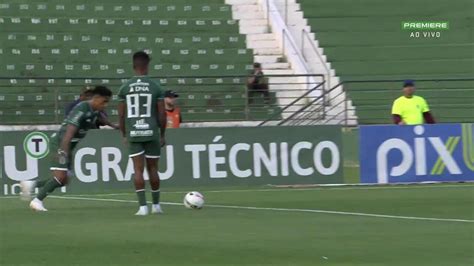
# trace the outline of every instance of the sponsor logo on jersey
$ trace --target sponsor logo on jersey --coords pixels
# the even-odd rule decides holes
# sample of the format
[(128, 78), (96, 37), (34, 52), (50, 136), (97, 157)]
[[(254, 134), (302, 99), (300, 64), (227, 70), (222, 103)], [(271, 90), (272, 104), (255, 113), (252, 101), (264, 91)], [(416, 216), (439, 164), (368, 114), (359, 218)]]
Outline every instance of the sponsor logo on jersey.
[(133, 83), (129, 85), (130, 87), (129, 93), (138, 92), (149, 92), (149, 83), (145, 82), (143, 82), (139, 79), (138, 78), (137, 82)]
[(130, 136), (133, 137), (145, 137), (152, 136), (153, 134), (153, 130), (136, 130), (138, 131), (132, 130), (134, 131), (130, 131)]
[(134, 128), (144, 130), (144, 129), (148, 129), (150, 128), (149, 124), (145, 122), (145, 119), (139, 119), (141, 120), (137, 120), (133, 126)]

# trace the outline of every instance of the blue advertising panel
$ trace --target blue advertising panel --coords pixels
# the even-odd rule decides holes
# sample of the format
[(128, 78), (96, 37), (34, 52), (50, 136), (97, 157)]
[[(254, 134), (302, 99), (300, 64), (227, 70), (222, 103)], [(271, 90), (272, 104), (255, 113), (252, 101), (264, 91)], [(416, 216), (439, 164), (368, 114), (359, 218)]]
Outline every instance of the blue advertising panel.
[(439, 181), (474, 181), (474, 145), (473, 124), (440, 124), (434, 125), (400, 126), (393, 125), (377, 126), (360, 126), (360, 169), (361, 183), (393, 183)]

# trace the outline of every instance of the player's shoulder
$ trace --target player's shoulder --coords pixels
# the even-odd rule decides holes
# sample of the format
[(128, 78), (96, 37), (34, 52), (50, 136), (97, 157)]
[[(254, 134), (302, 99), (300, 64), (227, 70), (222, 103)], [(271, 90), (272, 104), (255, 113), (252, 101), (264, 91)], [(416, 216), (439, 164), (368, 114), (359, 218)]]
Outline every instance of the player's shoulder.
[(403, 102), (406, 98), (403, 96), (401, 96), (399, 97), (394, 100), (394, 104), (397, 103)]
[(134, 82), (135, 82), (134, 78), (131, 78), (122, 83), (122, 85), (120, 87), (120, 91), (124, 90), (124, 89), (129, 87), (129, 85), (133, 83)]
[(80, 102), (75, 106), (73, 110), (82, 111), (88, 110), (90, 109), (89, 102), (87, 101), (82, 101)]
[(425, 100), (422, 96), (414, 95), (413, 98), (418, 101), (425, 101)]
[(154, 86), (156, 87), (160, 87), (160, 82), (156, 80), (149, 77), (147, 78), (147, 82), (151, 83), (149, 84)]

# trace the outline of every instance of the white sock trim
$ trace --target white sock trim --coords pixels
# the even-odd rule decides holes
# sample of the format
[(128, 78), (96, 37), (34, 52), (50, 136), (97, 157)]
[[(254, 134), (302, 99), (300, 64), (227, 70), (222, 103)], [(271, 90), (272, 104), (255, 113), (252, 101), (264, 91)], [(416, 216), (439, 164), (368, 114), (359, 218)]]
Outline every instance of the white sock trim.
[(136, 192), (141, 192), (146, 190), (144, 189), (140, 189), (138, 190), (134, 191)]
[(62, 186), (63, 184), (59, 181), (57, 177), (53, 176), (55, 177), (53, 177), (58, 184)]
[(160, 192), (160, 189), (156, 190), (151, 190), (151, 192)]
[(160, 156), (146, 155), (145, 156), (145, 157), (151, 159), (155, 159), (160, 158)]
[(68, 171), (68, 168), (62, 168), (54, 167), (50, 167), (50, 170), (64, 171)]

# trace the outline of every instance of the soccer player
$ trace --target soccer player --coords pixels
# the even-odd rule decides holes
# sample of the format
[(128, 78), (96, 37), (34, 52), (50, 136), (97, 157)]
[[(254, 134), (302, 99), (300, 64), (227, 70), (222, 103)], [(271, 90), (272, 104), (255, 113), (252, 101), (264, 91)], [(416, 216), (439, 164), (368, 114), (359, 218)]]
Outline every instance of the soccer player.
[(148, 215), (149, 211), (147, 205), (145, 191), (145, 184), (143, 175), (145, 164), (149, 175), (149, 181), (151, 186), (152, 206), (151, 213), (163, 213), (159, 203), (160, 195), (160, 182), (158, 174), (158, 162), (160, 155), (160, 149), (165, 143), (166, 113), (163, 99), (164, 95), (160, 86), (148, 77), (148, 66), (151, 58), (144, 51), (138, 51), (133, 56), (133, 68), (136, 75), (129, 80), (121, 87), (118, 95), (120, 103), (118, 107), (119, 119), (119, 126), (124, 138), (124, 142), (128, 143), (129, 155), (133, 162), (134, 168), (134, 183), (139, 205), (139, 209), (135, 215)]
[[(76, 100), (67, 105), (66, 109), (65, 110), (65, 116), (66, 118), (76, 105), (83, 101), (89, 100), (93, 95), (91, 93), (91, 89), (88, 85), (82, 89), (82, 90), (79, 98)], [(118, 129), (118, 125), (116, 125), (109, 121), (107, 113), (104, 111), (99, 113), (98, 120), (97, 118), (96, 128), (100, 128), (100, 126), (108, 126), (114, 129)]]
[(23, 196), (29, 196), (35, 187), (40, 187), (39, 194), (30, 202), (30, 208), (36, 211), (47, 211), (43, 204), (44, 199), (57, 188), (64, 186), (68, 183), (68, 169), (70, 169), (73, 150), (80, 140), (85, 137), (86, 133), (90, 129), (96, 128), (96, 123), (99, 115), (106, 107), (113, 93), (107, 88), (103, 86), (98, 86), (90, 91), (92, 99), (78, 103), (64, 120), (59, 130), (51, 136), (50, 145), (50, 152), (49, 157), (51, 161), (50, 171), (52, 169), (53, 178), (36, 182), (37, 181), (24, 181), (20, 183)]
[(414, 95), (415, 91), (415, 86), (414, 81), (410, 80), (405, 80), (403, 87), (403, 95), (395, 100), (392, 107), (392, 114), (393, 122), (398, 125), (417, 125), (422, 124), (425, 122), (429, 124), (434, 124), (435, 121), (431, 113), (427, 103), (425, 99), (419, 96)]

